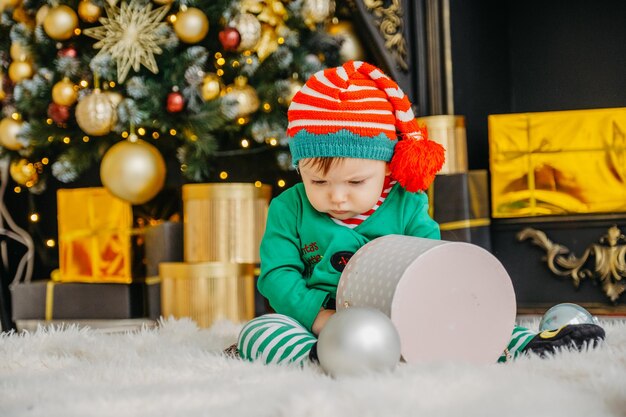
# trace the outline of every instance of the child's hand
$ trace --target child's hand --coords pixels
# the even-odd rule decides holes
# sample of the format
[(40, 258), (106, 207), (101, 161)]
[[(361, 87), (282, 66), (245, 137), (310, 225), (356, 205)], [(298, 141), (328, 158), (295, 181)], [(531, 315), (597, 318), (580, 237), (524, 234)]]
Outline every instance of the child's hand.
[(312, 330), (315, 335), (319, 335), (328, 320), (337, 310), (331, 309), (325, 309), (321, 308), (312, 326)]

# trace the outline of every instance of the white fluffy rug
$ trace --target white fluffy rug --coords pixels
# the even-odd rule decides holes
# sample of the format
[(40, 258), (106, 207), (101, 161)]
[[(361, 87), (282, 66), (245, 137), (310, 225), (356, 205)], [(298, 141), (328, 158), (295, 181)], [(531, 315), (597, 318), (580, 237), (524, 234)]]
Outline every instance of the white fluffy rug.
[(401, 364), (393, 373), (356, 378), (333, 379), (323, 374), (318, 367), (266, 366), (225, 358), (221, 350), (235, 341), (239, 326), (229, 323), (220, 323), (207, 330), (198, 330), (192, 322), (169, 320), (157, 328), (120, 334), (108, 334), (74, 327), (0, 336), (0, 416), (117, 416), (273, 416), (297, 417), (304, 416), (337, 417), (359, 416), (462, 416), (499, 417), (516, 416), (577, 417), (626, 416), (626, 323), (619, 321), (604, 322), (608, 341), (600, 348), (585, 352), (563, 352), (551, 358), (524, 357), (510, 364), (477, 366), (455, 363), (420, 365)]

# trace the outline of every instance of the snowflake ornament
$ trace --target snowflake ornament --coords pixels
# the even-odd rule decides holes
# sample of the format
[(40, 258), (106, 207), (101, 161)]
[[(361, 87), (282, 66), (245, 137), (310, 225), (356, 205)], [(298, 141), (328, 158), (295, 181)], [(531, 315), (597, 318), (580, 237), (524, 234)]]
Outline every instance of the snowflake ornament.
[(152, 10), (152, 3), (145, 4), (140, 0), (131, 0), (130, 3), (123, 2), (120, 8), (113, 4), (105, 5), (107, 17), (99, 19), (103, 26), (83, 30), (84, 34), (100, 41), (94, 44), (94, 49), (101, 49), (96, 56), (109, 55), (116, 60), (118, 84), (124, 82), (131, 68), (138, 73), (141, 64), (156, 75), (158, 70), (154, 55), (164, 52), (160, 46), (167, 41), (167, 23), (162, 21), (171, 7), (167, 5)]

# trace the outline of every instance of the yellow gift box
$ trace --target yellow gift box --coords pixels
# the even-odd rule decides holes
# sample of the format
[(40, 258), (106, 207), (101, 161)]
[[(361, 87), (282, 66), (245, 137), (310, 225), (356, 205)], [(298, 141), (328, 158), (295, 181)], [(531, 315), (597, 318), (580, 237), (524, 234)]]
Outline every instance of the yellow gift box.
[(159, 264), (159, 274), (161, 282), (161, 314), (165, 317), (173, 316), (178, 318), (189, 317), (195, 321), (201, 327), (208, 327), (218, 320), (226, 319), (235, 322), (245, 322), (250, 320), (254, 317), (255, 309), (255, 283), (254, 278), (255, 268), (254, 264), (241, 264), (225, 262), (206, 262), (196, 263), (168, 262)]
[(132, 206), (128, 203), (115, 197), (104, 188), (81, 188), (77, 189), (62, 189), (57, 192), (60, 273), (52, 278), (62, 282), (127, 283), (133, 282), (133, 248), (132, 237), (139, 231), (132, 229), (133, 221)]
[(250, 183), (208, 183), (204, 184), (185, 184), (182, 188), (184, 219), (184, 258), (186, 262), (215, 262), (258, 263), (260, 242), (264, 233), (269, 201), (271, 197), (271, 187), (267, 185), (257, 185)]
[(626, 108), (580, 110), (498, 115), (488, 116), (491, 182), (492, 218), (503, 218), (580, 213), (609, 213), (626, 211)]

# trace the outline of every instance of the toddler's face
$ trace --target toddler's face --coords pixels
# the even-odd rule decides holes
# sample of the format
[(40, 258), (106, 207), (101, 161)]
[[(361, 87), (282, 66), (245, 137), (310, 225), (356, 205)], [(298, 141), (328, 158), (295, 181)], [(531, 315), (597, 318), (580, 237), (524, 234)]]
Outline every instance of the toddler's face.
[(374, 206), (381, 194), (385, 178), (390, 173), (387, 162), (367, 159), (343, 158), (332, 165), (326, 175), (317, 167), (313, 166), (308, 159), (302, 159), (299, 164), (300, 171), (307, 196), (312, 206), (318, 211), (329, 214), (336, 219), (344, 220), (365, 212)]

